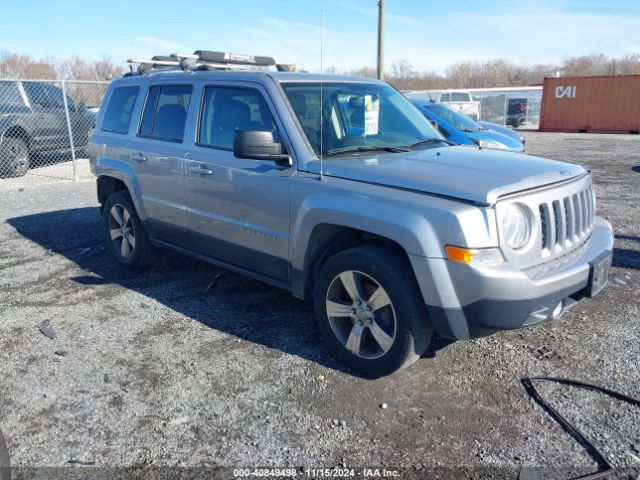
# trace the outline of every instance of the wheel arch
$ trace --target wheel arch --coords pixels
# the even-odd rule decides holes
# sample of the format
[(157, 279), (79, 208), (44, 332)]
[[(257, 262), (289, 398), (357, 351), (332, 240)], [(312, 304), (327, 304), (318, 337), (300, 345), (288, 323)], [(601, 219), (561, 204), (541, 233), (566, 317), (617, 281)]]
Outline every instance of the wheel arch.
[(29, 150), (31, 150), (32, 143), (30, 135), (24, 127), (20, 125), (12, 125), (7, 127), (6, 127), (1, 136), (0, 135), (0, 140), (6, 137), (13, 138), (17, 138), (25, 141)]
[(147, 217), (142, 200), (142, 192), (135, 169), (131, 164), (122, 159), (103, 156), (91, 157), (91, 170), (97, 179), (98, 197), (98, 201), (102, 205), (108, 196), (101, 197), (100, 191), (103, 187), (105, 192), (111, 193), (116, 190), (109, 190), (109, 188), (119, 187), (120, 188), (124, 185), (130, 196), (137, 213), (143, 224), (146, 222)]
[[(426, 256), (421, 238), (414, 231), (410, 230), (412, 222), (392, 222), (384, 220), (353, 216), (333, 212), (327, 216), (320, 215), (326, 219), (305, 227), (304, 232), (297, 237), (293, 251), (291, 266), (291, 285), (293, 294), (296, 298), (307, 299), (311, 297), (316, 274), (327, 259), (339, 252), (354, 247), (362, 245), (379, 245), (399, 254), (410, 263), (409, 254)], [(329, 221), (331, 217), (340, 218), (341, 222)], [(422, 225), (422, 229), (429, 226)]]
[(106, 175), (101, 175), (96, 179), (98, 201), (102, 210), (102, 208), (109, 196), (113, 193), (117, 191), (125, 190), (130, 193), (128, 188), (124, 181), (118, 178)]

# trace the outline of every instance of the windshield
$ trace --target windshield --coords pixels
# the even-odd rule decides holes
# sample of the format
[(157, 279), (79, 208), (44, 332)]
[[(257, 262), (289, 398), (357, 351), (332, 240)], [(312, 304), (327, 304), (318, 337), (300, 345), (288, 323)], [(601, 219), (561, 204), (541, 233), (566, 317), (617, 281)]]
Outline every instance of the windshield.
[(24, 105), (24, 103), (16, 82), (10, 81), (0, 81), (0, 104), (13, 104)]
[(429, 104), (424, 106), (438, 117), (458, 130), (466, 132), (475, 132), (484, 128), (468, 116), (442, 104)]
[(322, 85), (322, 126), (320, 112), (321, 94), (320, 83), (283, 83), (283, 88), (311, 146), (318, 156), (322, 148), (322, 155), (338, 155), (342, 153), (382, 149), (396, 152), (429, 140), (444, 141), (441, 136), (410, 102), (400, 93), (388, 85), (372, 83), (337, 83), (329, 82)]
[(451, 95), (451, 101), (454, 102), (469, 102), (471, 101), (470, 94), (468, 93), (457, 92), (453, 92)]

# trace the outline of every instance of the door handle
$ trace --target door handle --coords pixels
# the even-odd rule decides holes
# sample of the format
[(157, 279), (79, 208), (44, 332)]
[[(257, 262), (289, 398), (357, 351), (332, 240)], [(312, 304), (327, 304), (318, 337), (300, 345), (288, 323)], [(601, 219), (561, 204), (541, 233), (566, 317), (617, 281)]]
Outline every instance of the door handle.
[(190, 172), (202, 175), (213, 175), (213, 171), (209, 169), (204, 165), (200, 165), (202, 166), (191, 166), (190, 168)]
[(147, 161), (147, 157), (142, 154), (143, 153), (138, 153), (136, 157), (137, 162), (140, 163), (145, 162)]

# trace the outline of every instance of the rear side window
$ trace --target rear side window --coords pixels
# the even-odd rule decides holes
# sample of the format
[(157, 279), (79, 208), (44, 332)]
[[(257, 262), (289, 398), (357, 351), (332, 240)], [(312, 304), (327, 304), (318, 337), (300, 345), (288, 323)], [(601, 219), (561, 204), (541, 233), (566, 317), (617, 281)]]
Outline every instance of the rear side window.
[(177, 142), (183, 141), (185, 127), (188, 109), (192, 94), (192, 87), (184, 85), (166, 85), (164, 86), (152, 86), (149, 90), (146, 101), (139, 133), (142, 136)]
[(444, 94), (443, 93), (440, 99), (441, 102), (446, 102), (450, 101), (450, 94), (448, 93)]
[(128, 134), (132, 113), (139, 90), (137, 86), (115, 88), (113, 91), (106, 109), (101, 129), (105, 131), (123, 134)]

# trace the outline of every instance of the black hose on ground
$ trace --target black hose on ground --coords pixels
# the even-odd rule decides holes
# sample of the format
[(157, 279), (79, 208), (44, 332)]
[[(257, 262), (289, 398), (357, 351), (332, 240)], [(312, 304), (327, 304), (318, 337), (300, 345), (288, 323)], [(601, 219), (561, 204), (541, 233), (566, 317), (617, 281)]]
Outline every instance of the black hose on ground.
[(8, 451), (2, 432), (0, 430), (0, 480), (11, 480), (11, 471), (9, 458)]
[(540, 406), (549, 415), (572, 437), (585, 449), (598, 465), (598, 471), (593, 473), (578, 477), (572, 480), (593, 480), (607, 478), (614, 472), (614, 468), (589, 440), (548, 403), (541, 396), (532, 383), (538, 381), (546, 381), (575, 387), (602, 393), (623, 402), (627, 403), (640, 408), (640, 401), (631, 397), (609, 389), (578, 381), (553, 377), (531, 377), (521, 379), (521, 382), (527, 392)]

